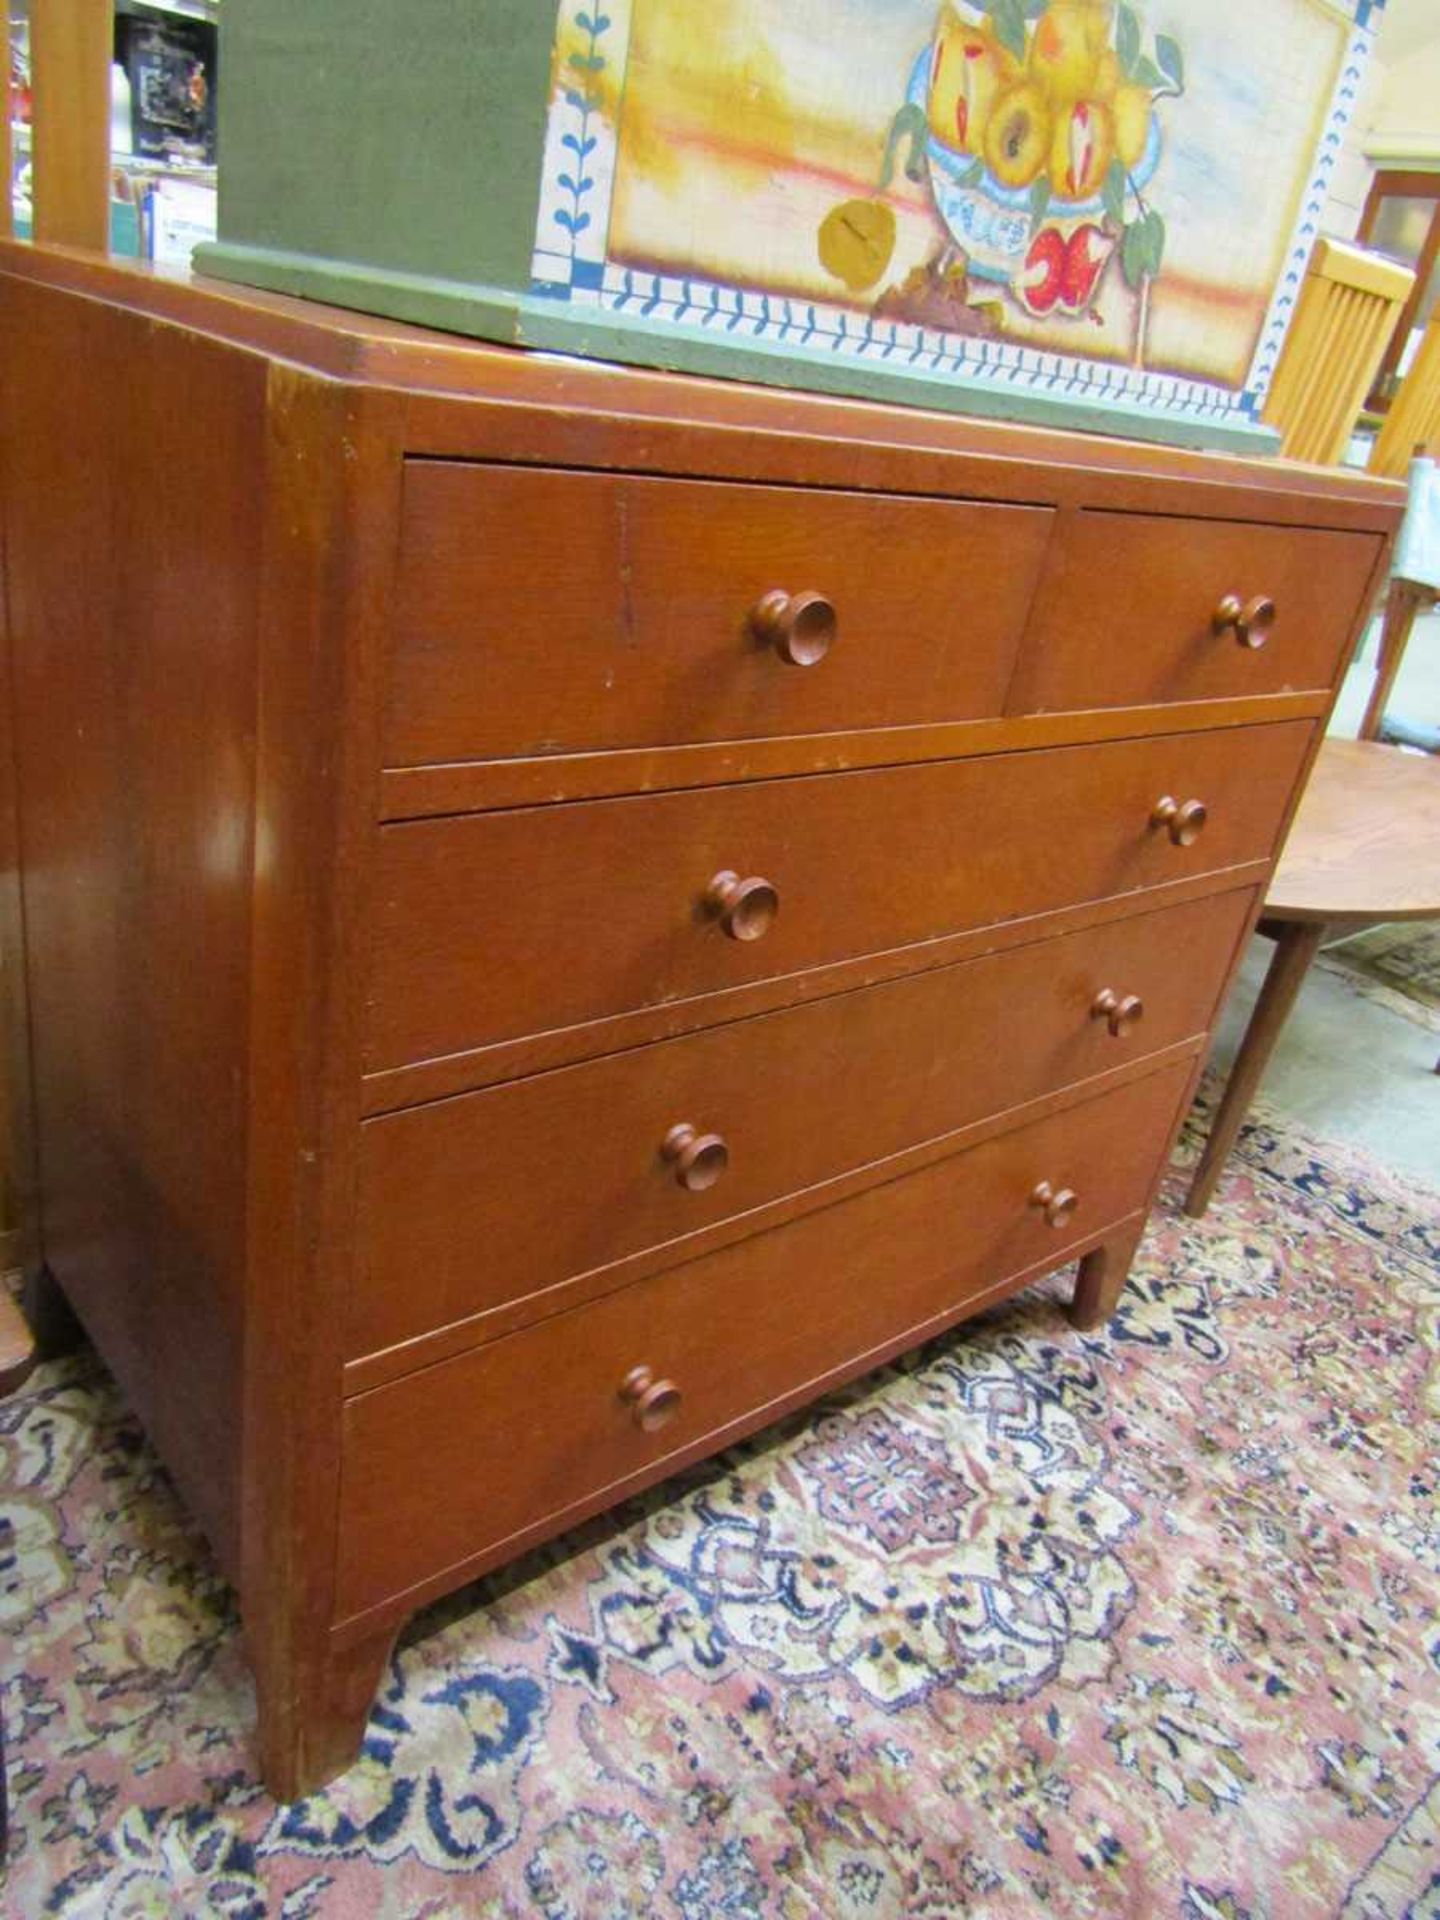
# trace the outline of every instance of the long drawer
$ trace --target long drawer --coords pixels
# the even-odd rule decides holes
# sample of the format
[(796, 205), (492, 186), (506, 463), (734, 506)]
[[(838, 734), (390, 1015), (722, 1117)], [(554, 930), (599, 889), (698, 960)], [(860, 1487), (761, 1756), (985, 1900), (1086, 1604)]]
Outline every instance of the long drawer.
[[(339, 1621), (483, 1558), (502, 1558), (507, 1540), (568, 1511), (606, 1504), (626, 1487), (659, 1478), (676, 1455), (698, 1451), (840, 1369), (858, 1373), (868, 1357), (1040, 1264), (1055, 1264), (1143, 1206), (1190, 1068), (1185, 1063), (787, 1224), (349, 1400), (344, 1415), (336, 1616)], [(1073, 1194), (1073, 1213), (1055, 1202)]]
[(1012, 714), (1328, 690), (1342, 650), (1355, 628), (1382, 542), (1374, 534), (1258, 525), (1232, 521), (1087, 510), (1058, 522), (1008, 703)]
[[(380, 828), (367, 1056), (372, 1071), (708, 994), (707, 1014), (724, 1018), (726, 990), (1079, 903), (1100, 900), (1268, 857), (1310, 738), (1310, 722), (1283, 724), (387, 825)], [(1158, 804), (1208, 807), (1204, 825), (1187, 813), (1157, 820)]]
[(364, 1125), (360, 1190), (360, 1277), (350, 1300), (346, 1352), (358, 1359), (686, 1237), (1203, 1033), (1252, 901), (1249, 890), (1208, 898), (375, 1119)]
[(1044, 508), (636, 476), (414, 461), (406, 467), (391, 690), (383, 754), (391, 766), (969, 719), (1000, 714), (1053, 514)]

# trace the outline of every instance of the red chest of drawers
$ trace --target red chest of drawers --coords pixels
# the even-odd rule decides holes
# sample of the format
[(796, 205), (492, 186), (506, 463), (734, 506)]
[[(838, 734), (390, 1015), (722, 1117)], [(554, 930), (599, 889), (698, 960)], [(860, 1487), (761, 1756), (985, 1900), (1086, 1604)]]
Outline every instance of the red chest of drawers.
[(281, 1795), (312, 1786), (351, 1759), (393, 1635), (414, 1607), (1062, 1264), (1078, 1261), (1074, 1316), (1089, 1325), (1110, 1312), (1402, 505), (1399, 489), (1360, 478), (506, 354), (299, 304), (7, 249), (0, 258), (7, 642), (14, 742), (12, 935), (25, 956), (40, 1255), (116, 1372), (238, 1588), (258, 1685), (262, 1766)]

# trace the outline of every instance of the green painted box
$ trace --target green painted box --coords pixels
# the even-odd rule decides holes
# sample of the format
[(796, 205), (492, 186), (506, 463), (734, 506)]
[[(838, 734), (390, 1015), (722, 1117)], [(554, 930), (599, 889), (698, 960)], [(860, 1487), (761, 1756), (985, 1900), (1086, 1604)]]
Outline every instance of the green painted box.
[[(521, 346), (1196, 444), (1271, 450), (1275, 437), (1259, 418), (1378, 20), (1376, 0), (1149, 0), (1143, 8), (1121, 0), (406, 0), (227, 0), (222, 15), (219, 239), (196, 255), (204, 272)], [(1237, 62), (1284, 85), (1236, 87)]]

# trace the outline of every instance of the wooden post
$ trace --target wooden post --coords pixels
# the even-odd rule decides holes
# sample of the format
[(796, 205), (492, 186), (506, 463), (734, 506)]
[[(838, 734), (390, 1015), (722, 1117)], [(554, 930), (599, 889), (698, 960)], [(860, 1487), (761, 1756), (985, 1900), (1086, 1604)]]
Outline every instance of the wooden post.
[(34, 183), (34, 239), (38, 241), (108, 252), (110, 212), (110, 81), (114, 32), (111, 0), (33, 0), (30, 25), (33, 103), (32, 152)]
[(0, 25), (4, 38), (4, 67), (0, 82), (0, 105), (3, 109), (3, 128), (0, 132), (0, 162), (3, 166), (4, 189), (3, 204), (0, 208), (0, 238), (9, 238), (13, 231), (13, 208), (14, 162), (12, 147), (12, 108), (10, 94), (10, 15), (9, 0), (0, 0)]

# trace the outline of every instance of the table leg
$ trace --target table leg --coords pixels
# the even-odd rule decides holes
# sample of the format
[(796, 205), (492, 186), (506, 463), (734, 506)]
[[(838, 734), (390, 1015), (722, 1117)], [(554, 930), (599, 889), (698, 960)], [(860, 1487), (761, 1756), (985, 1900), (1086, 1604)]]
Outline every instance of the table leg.
[(1244, 1036), (1184, 1205), (1187, 1214), (1199, 1218), (1205, 1213), (1219, 1177), (1301, 985), (1326, 932), (1323, 923), (1287, 922), (1276, 925), (1276, 948), (1259, 997)]
[(1390, 582), (1383, 615), (1376, 678), (1358, 733), (1361, 740), (1377, 740), (1384, 714), (1418, 611), (1434, 602), (1435, 594), (1429, 589), (1401, 578)]

